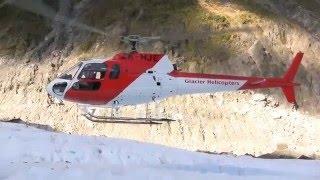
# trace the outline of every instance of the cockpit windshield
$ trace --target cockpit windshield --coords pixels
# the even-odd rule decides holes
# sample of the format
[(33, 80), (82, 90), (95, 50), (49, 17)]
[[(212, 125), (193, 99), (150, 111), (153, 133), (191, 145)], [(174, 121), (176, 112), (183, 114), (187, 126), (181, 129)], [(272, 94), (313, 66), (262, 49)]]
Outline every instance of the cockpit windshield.
[(81, 62), (71, 68), (61, 75), (60, 74), (59, 78), (62, 79), (72, 80), (77, 73), (79, 69), (82, 65), (83, 63)]
[(96, 80), (100, 80), (104, 79), (105, 75), (107, 71), (107, 65), (104, 63), (89, 63), (91, 64), (86, 64), (82, 69), (78, 76), (78, 79), (85, 79)]

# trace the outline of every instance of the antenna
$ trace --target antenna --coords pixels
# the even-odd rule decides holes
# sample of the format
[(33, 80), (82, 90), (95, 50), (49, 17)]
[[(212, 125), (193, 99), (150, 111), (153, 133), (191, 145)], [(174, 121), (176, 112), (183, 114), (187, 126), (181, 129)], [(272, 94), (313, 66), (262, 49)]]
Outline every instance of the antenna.
[(142, 37), (139, 35), (130, 35), (126, 36), (121, 36), (121, 41), (129, 45), (131, 49), (131, 52), (137, 51), (137, 46), (140, 44), (144, 44), (154, 40), (160, 40), (160, 36), (148, 37)]

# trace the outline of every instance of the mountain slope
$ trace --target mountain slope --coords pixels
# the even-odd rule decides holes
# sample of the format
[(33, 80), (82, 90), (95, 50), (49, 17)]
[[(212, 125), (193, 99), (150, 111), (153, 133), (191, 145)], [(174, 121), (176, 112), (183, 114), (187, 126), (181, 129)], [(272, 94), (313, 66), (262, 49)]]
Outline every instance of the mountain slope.
[[(0, 104), (0, 120), (7, 120), (18, 118), (30, 122), (48, 125), (59, 131), (77, 134), (101, 135), (126, 138), (177, 147), (195, 151), (228, 152), (239, 155), (248, 154), (258, 156), (274, 152), (294, 157), (304, 155), (314, 158), (320, 157), (320, 125), (319, 121), (320, 67), (317, 17), (317, 1), (300, 1), (296, 0), (284, 1), (244, 1), (190, 0), (186, 1), (134, 0), (90, 1), (63, 0), (59, 1), (42, 1), (49, 7), (50, 17), (41, 15), (41, 8), (35, 10), (32, 3), (22, 6), (9, 4), (2, 7), (0, 11)], [(69, 103), (61, 104), (48, 96), (44, 88), (55, 76), (81, 60), (94, 57), (108, 57), (126, 48), (119, 40), (119, 36), (128, 34), (160, 35), (163, 40), (145, 47), (140, 47), (140, 51), (166, 52), (184, 71), (259, 76), (282, 76), (296, 51), (303, 51), (305, 55), (296, 80), (302, 85), (297, 88), (298, 102), (301, 108), (295, 112), (285, 101), (279, 90), (249, 91), (196, 95), (170, 98), (164, 101), (150, 104), (153, 116), (176, 118), (178, 122), (159, 126), (135, 126), (91, 123), (85, 120), (77, 106)], [(139, 116), (144, 115), (145, 105), (123, 108), (117, 115), (126, 115)], [(104, 31), (104, 33), (94, 33), (90, 27)], [(65, 20), (72, 19), (74, 24), (65, 23), (60, 17)], [(102, 113), (109, 113), (109, 110), (101, 110)], [(38, 0), (31, 2), (43, 2)]]

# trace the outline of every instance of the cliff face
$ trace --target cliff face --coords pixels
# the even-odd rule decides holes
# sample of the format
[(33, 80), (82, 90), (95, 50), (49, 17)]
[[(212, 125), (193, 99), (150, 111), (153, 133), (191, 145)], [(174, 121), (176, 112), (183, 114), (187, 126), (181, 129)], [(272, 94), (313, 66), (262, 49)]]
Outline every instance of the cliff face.
[[(28, 8), (23, 8), (18, 4), (4, 5), (0, 12), (0, 57), (0, 119), (20, 118), (31, 123), (47, 124), (59, 131), (81, 134), (101, 135), (133, 139), (194, 150), (221, 152), (230, 152), (236, 154), (251, 154), (257, 156), (273, 152), (283, 155), (299, 156), (304, 155), (316, 158), (320, 156), (320, 124), (319, 120), (320, 70), (319, 56), (320, 45), (318, 35), (319, 28), (317, 20), (320, 14), (313, 8), (319, 6), (318, 1), (285, 1), (280, 3), (273, 1), (201, 1), (143, 1), (97, 1), (83, 0), (79, 1), (43, 2), (46, 6), (42, 4), (32, 5)], [(296, 81), (302, 84), (297, 90), (298, 100), (301, 107), (298, 111), (292, 111), (278, 90), (250, 91), (195, 95), (173, 97), (158, 103), (150, 103), (151, 115), (170, 117), (180, 120), (177, 122), (156, 126), (90, 123), (83, 118), (77, 106), (69, 103), (61, 104), (47, 96), (45, 89), (47, 83), (64, 70), (80, 60), (93, 57), (108, 57), (126, 48), (119, 41), (119, 36), (127, 34), (160, 35), (163, 41), (139, 48), (144, 51), (166, 52), (184, 71), (264, 76), (282, 76), (297, 51), (303, 51), (305, 56)], [(139, 116), (144, 115), (145, 105), (122, 108), (117, 114)], [(41, 15), (43, 7), (49, 7), (46, 12), (52, 12), (48, 18)], [(100, 113), (109, 113), (108, 109)]]

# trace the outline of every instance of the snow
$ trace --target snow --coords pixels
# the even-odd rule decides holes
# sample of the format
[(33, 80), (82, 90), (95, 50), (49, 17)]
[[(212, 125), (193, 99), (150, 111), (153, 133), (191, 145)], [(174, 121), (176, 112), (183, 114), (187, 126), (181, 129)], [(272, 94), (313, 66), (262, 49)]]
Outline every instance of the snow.
[(158, 145), (142, 143), (134, 141), (108, 138), (104, 137), (71, 135), (62, 133), (51, 132), (26, 126), (22, 124), (6, 123), (0, 123), (0, 179), (44, 179), (48, 180), (55, 179), (211, 179), (215, 178), (224, 179), (268, 179), (272, 178), (283, 179), (320, 179), (320, 161), (316, 160), (278, 160), (258, 159), (247, 156), (235, 157), (227, 155), (215, 155), (181, 150)]

